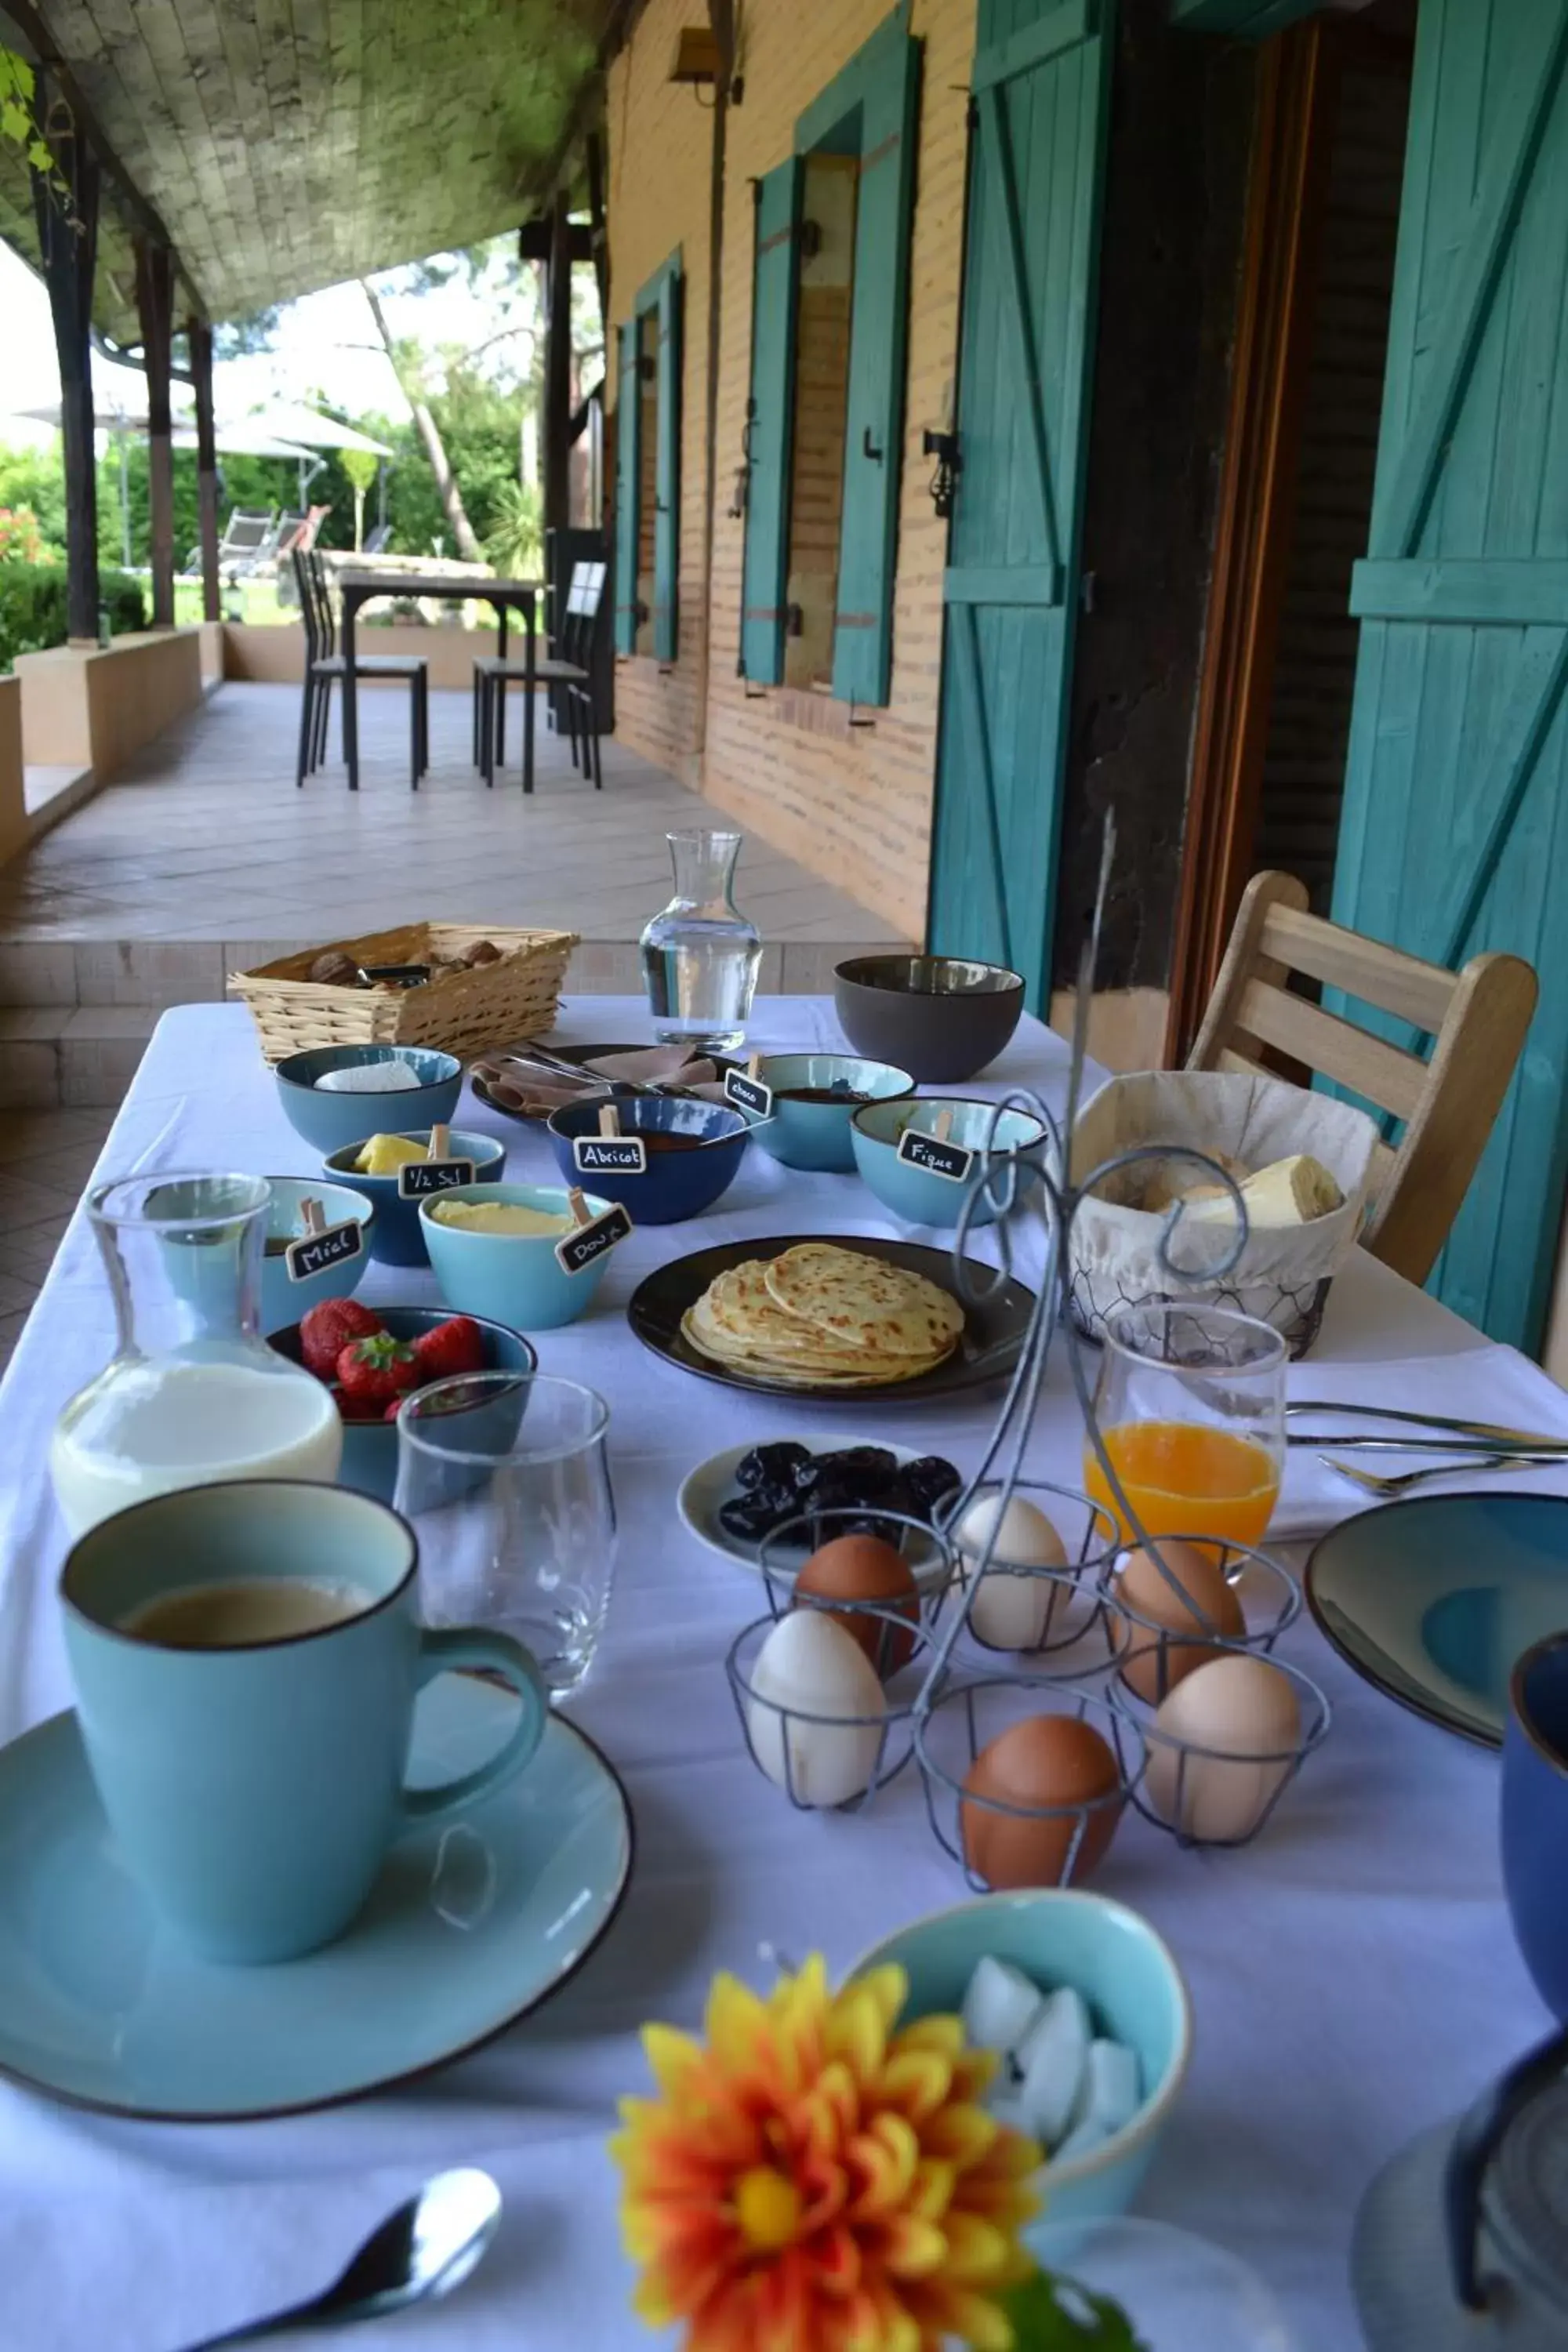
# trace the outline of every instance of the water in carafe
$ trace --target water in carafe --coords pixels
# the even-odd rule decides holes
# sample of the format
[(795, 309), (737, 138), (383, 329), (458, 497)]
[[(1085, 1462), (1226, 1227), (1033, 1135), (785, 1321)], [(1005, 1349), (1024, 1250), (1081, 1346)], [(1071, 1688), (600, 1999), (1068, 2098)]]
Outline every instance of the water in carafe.
[(761, 934), (733, 904), (732, 878), (743, 836), (732, 832), (698, 830), (668, 835), (676, 884), (673, 898), (645, 928), (640, 941), (647, 997), (658, 1042), (684, 1044), (702, 1052), (733, 1053), (743, 1042), (762, 957)]

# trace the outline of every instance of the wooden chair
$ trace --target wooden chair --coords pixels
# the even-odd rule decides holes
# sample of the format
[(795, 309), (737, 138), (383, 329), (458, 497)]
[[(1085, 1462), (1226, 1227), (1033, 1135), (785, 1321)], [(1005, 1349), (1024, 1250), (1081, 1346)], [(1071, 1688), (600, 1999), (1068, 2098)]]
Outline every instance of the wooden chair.
[[(347, 662), (336, 650), (336, 624), (324, 565), (319, 552), (296, 550), (291, 555), (306, 639), (304, 673), (296, 781), (301, 788), (307, 772), (313, 772), (325, 756), (332, 686), (347, 677)], [(355, 655), (354, 678), (388, 678), (406, 681), (410, 687), (410, 788), (416, 791), (420, 777), (428, 768), (428, 699), (427, 664), (422, 656)]]
[[(605, 562), (584, 562), (574, 566), (558, 650), (554, 656), (536, 658), (532, 674), (537, 686), (555, 685), (563, 690), (574, 765), (593, 778), (595, 789), (603, 789), (599, 740), (601, 730), (596, 697), (595, 651), (608, 568)], [(479, 657), (474, 664), (476, 760), (489, 785), (493, 785), (495, 768), (504, 764), (505, 694), (508, 684), (527, 682), (527, 663), (492, 656)], [(524, 774), (524, 791), (531, 791), (532, 776)]]
[[(1403, 1122), (1399, 1141), (1377, 1148), (1371, 1187), (1372, 1210), (1363, 1245), (1414, 1284), (1423, 1285), (1440, 1253), (1488, 1139), (1522, 1047), (1538, 994), (1536, 973), (1526, 961), (1507, 953), (1479, 953), (1456, 973), (1308, 913), (1307, 887), (1291, 875), (1266, 870), (1249, 881), (1187, 1068), (1260, 1072), (1267, 1048), (1343, 1086)], [(1301, 973), (1381, 1010), (1433, 1041), (1429, 1059), (1402, 1048), (1285, 988), (1289, 972)]]

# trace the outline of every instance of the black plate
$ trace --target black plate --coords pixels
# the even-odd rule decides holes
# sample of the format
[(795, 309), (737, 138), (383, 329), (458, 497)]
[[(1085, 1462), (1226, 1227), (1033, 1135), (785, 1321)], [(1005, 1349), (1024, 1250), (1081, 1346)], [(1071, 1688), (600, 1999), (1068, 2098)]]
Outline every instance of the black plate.
[[(742, 1391), (845, 1405), (934, 1398), (992, 1383), (1011, 1374), (1037, 1303), (1034, 1292), (1011, 1276), (982, 1307), (964, 1306), (965, 1327), (955, 1351), (933, 1370), (914, 1379), (859, 1388), (799, 1386), (757, 1378), (726, 1367), (692, 1348), (680, 1330), (681, 1318), (720, 1273), (749, 1260), (772, 1257), (806, 1242), (829, 1242), (900, 1266), (955, 1295), (953, 1260), (949, 1252), (891, 1239), (821, 1233), (762, 1238), (718, 1245), (668, 1264), (645, 1278), (627, 1305), (627, 1318), (634, 1334), (652, 1351), (701, 1378)], [(976, 1286), (995, 1280), (995, 1270), (978, 1262), (964, 1261)]]
[[(554, 1059), (580, 1066), (592, 1060), (611, 1054), (652, 1051), (647, 1040), (575, 1045), (548, 1045), (546, 1048)], [(470, 1076), (475, 1097), (500, 1116), (533, 1129), (544, 1125), (543, 1117), (515, 1111), (497, 1101), (479, 1076)], [(721, 1057), (706, 1056), (714, 1061), (721, 1079), (729, 1067), (737, 1066)], [(503, 1054), (495, 1058), (507, 1058)]]

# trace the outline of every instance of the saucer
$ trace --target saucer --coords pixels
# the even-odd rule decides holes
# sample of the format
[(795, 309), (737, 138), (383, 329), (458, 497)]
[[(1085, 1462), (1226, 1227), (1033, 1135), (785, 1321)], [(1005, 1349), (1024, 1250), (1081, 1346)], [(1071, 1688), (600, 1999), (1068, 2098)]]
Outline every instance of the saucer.
[[(730, 1533), (719, 1516), (721, 1505), (741, 1494), (734, 1475), (742, 1460), (755, 1448), (752, 1442), (725, 1449), (702, 1461), (688, 1473), (677, 1495), (677, 1511), (687, 1530), (709, 1549), (760, 1575), (759, 1547)], [(851, 1434), (827, 1439), (812, 1433), (809, 1450), (816, 1454), (846, 1450), (864, 1441)], [(901, 1468), (920, 1458), (919, 1448), (889, 1446)]]
[[(584, 1733), (552, 1715), (537, 1755), (520, 1778), (461, 1813), (416, 1831), (393, 1845), (364, 1910), (342, 1939), (305, 1958), (275, 1967), (225, 1967), (196, 1958), (160, 1920), (119, 1859), (88, 1769), (74, 1713), (64, 1712), (0, 1751), (0, 2073), (68, 2103), (145, 2120), (247, 2121), (338, 2104), (402, 2082), (476, 2049), (540, 2005), (579, 1969), (613, 1922), (630, 1876), (634, 1846), (630, 1805), (616, 1773)], [(500, 1746), (516, 1709), (510, 1695), (474, 1676), (446, 1674), (426, 1688), (417, 1706), (409, 1780), (415, 1785), (446, 1780), (480, 1763)]]

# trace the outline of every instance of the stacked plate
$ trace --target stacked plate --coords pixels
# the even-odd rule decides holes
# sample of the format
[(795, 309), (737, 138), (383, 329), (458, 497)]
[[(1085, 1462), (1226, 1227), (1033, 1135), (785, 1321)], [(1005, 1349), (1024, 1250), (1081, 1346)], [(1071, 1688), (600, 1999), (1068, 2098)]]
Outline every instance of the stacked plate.
[(747, 1260), (722, 1269), (684, 1313), (680, 1329), (695, 1350), (721, 1365), (773, 1382), (820, 1389), (882, 1387), (927, 1374), (954, 1351), (963, 1329), (963, 1313), (954, 1297), (921, 1276), (882, 1259), (830, 1244), (805, 1243), (773, 1257)]

